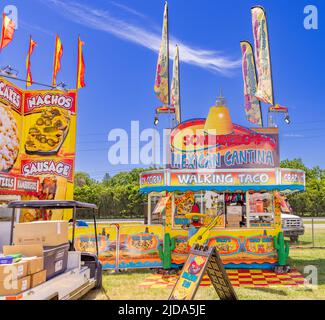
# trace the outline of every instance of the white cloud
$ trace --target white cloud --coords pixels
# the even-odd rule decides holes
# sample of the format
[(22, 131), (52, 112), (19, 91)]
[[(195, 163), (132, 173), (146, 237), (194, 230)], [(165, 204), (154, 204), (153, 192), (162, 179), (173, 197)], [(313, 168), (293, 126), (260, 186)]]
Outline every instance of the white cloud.
[(146, 18), (146, 16), (138, 11), (130, 7), (119, 3), (114, 1), (109, 1), (109, 3), (125, 11), (134, 15), (142, 18)]
[[(157, 32), (151, 31), (149, 27), (141, 27), (113, 16), (109, 11), (90, 7), (72, 1), (54, 0), (50, 0), (42, 3), (46, 4), (50, 3), (56, 6), (58, 12), (76, 23), (109, 33), (121, 39), (132, 42), (145, 47), (153, 51), (158, 52), (161, 39), (161, 34)], [(219, 52), (212, 50), (204, 49), (187, 45), (170, 35), (170, 53), (172, 58), (174, 56), (175, 46), (177, 43), (180, 47), (180, 61), (206, 69), (219, 72), (225, 74), (229, 74), (229, 72), (241, 66), (241, 60), (233, 60), (223, 55)], [(128, 9), (130, 10), (134, 11), (134, 9)], [(152, 30), (155, 29), (153, 25)]]
[(283, 136), (289, 138), (302, 138), (305, 136), (301, 134), (297, 134), (289, 133), (288, 134), (284, 134)]
[(39, 26), (33, 23), (34, 24), (31, 24), (25, 21), (22, 21), (20, 18), (19, 23), (19, 27), (21, 27), (21, 28), (29, 31), (29, 32), (33, 31), (40, 32), (44, 34), (52, 37), (55, 36), (55, 33), (49, 30)]

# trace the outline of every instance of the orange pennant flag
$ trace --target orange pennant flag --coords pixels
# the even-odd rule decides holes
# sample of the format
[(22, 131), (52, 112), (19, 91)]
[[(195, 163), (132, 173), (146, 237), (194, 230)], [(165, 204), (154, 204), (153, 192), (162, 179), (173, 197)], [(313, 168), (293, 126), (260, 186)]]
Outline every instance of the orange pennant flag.
[(26, 68), (27, 72), (26, 79), (26, 88), (32, 85), (33, 82), (32, 79), (31, 69), (30, 58), (33, 52), (34, 48), (37, 44), (32, 38), (33, 37), (30, 37), (29, 48), (26, 60)]
[(77, 89), (84, 87), (85, 87), (84, 75), (85, 73), (85, 65), (82, 51), (82, 47), (84, 44), (83, 40), (82, 42), (79, 36), (78, 38), (78, 54), (77, 73)]
[(52, 86), (55, 87), (56, 87), (56, 77), (61, 68), (61, 59), (63, 52), (63, 47), (60, 39), (58, 35), (56, 35), (55, 47), (54, 58), (53, 67)]
[(1, 36), (0, 49), (2, 49), (8, 45), (12, 40), (14, 35), (15, 28), (15, 24), (13, 20), (11, 20), (4, 12), (3, 14), (3, 18)]

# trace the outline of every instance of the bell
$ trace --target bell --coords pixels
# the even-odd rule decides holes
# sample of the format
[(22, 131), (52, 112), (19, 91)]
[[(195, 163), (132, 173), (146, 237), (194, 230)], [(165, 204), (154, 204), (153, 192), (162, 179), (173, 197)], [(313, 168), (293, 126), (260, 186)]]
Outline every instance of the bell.
[(233, 131), (233, 127), (231, 117), (228, 109), (225, 102), (224, 98), (221, 95), (217, 100), (216, 105), (211, 107), (207, 118), (204, 126), (204, 130), (208, 133), (218, 135), (224, 135), (231, 134)]

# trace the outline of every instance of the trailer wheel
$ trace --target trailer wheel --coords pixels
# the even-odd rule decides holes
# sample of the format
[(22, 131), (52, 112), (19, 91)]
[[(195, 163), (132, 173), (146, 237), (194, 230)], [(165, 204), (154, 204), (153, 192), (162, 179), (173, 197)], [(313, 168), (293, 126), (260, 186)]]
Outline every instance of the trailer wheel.
[(290, 236), (290, 240), (293, 244), (294, 243), (298, 242), (298, 236), (296, 235), (294, 236)]

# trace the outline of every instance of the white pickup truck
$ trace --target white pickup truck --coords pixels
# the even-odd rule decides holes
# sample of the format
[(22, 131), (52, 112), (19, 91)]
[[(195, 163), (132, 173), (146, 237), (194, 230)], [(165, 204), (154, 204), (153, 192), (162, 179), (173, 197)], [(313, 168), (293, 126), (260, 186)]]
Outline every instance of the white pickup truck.
[(293, 214), (281, 213), (282, 225), (282, 227), (283, 233), (285, 237), (289, 237), (291, 242), (297, 242), (299, 236), (304, 234), (304, 227), (302, 218)]

